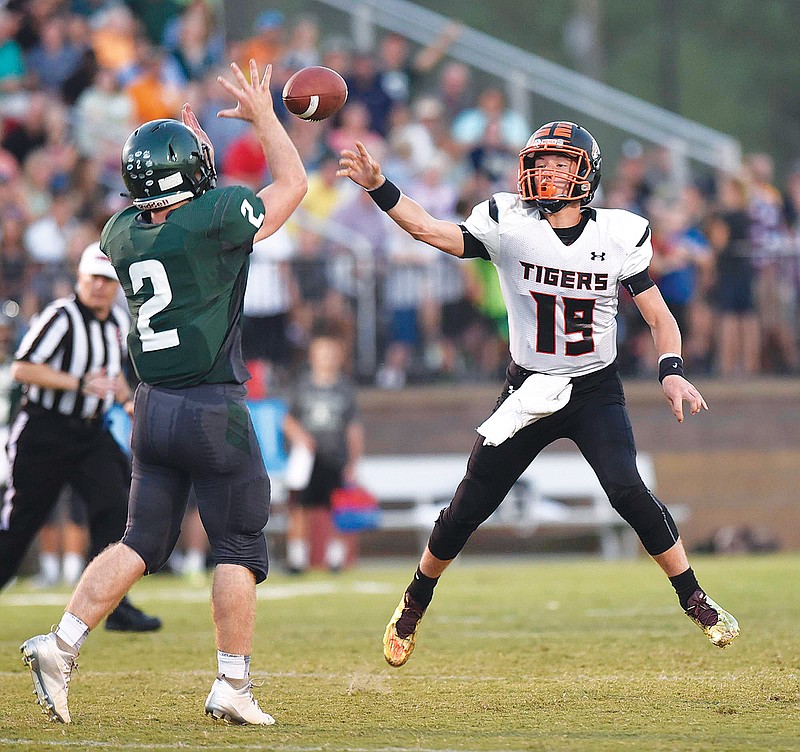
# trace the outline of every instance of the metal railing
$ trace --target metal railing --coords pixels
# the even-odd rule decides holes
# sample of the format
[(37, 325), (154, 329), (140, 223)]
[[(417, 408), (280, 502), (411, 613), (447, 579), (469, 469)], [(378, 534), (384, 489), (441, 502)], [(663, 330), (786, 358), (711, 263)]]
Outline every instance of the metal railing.
[[(530, 112), (530, 96), (534, 94), (611, 125), (628, 134), (672, 149), (678, 158), (685, 158), (728, 171), (737, 171), (741, 162), (741, 144), (731, 136), (664, 109), (471, 28), (466, 28), (447, 50), (449, 56), (505, 81), (511, 108), (527, 116)], [(406, 0), (315, 0), (320, 3), (350, 14), (353, 36), (358, 47), (365, 49), (374, 47), (375, 26), (398, 33), (420, 44), (430, 44), (452, 20)]]
[(322, 219), (302, 210), (302, 208), (293, 215), (292, 221), (302, 228), (310, 231), (331, 242), (352, 259), (354, 273), (351, 280), (352, 288), (346, 292), (354, 298), (356, 306), (356, 371), (359, 376), (371, 379), (377, 366), (377, 323), (376, 272), (373, 246), (366, 237), (329, 219)]

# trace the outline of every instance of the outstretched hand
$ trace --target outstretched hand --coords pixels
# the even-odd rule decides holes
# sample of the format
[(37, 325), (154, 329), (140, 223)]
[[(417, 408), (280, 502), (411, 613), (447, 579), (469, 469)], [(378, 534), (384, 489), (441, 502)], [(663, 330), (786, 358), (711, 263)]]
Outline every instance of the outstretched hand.
[(219, 111), (217, 117), (241, 119), (255, 124), (263, 118), (274, 114), (272, 95), (269, 87), (271, 78), (272, 66), (267, 64), (263, 77), (259, 77), (256, 61), (250, 58), (250, 82), (235, 62), (231, 63), (231, 70), (238, 86), (219, 75), (217, 79), (226, 91), (237, 99), (237, 107)]
[(367, 190), (373, 190), (377, 188), (386, 180), (382, 174), (380, 165), (369, 153), (362, 142), (356, 141), (356, 151), (344, 149), (340, 152), (339, 168), (336, 175), (340, 177), (348, 177), (354, 182)]
[(708, 410), (708, 406), (699, 391), (687, 380), (678, 374), (666, 376), (662, 383), (664, 393), (678, 422), (682, 423), (684, 419), (683, 402), (686, 401), (690, 407), (690, 412), (693, 416), (703, 409)]
[(182, 123), (193, 131), (203, 145), (207, 147), (210, 161), (212, 167), (214, 164), (214, 149), (210, 139), (200, 125), (196, 116), (188, 103), (185, 103), (181, 110), (181, 117)]

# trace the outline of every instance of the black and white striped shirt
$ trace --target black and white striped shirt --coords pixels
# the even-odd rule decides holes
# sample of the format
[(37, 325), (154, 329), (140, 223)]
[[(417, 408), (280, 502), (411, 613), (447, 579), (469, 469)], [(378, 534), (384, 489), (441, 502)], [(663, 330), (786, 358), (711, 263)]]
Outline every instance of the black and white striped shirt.
[[(108, 318), (102, 322), (73, 295), (56, 301), (47, 306), (35, 320), (21, 342), (15, 356), (17, 360), (38, 364), (44, 363), (59, 371), (65, 371), (78, 378), (105, 367), (108, 376), (114, 378), (122, 371), (127, 358), (126, 338), (129, 325), (128, 313), (118, 306), (114, 306)], [(114, 404), (114, 393), (109, 393), (102, 402), (98, 397), (84, 395), (72, 390), (68, 391), (48, 389), (34, 385), (27, 385), (25, 391), (27, 403), (74, 418), (89, 419), (103, 415)]]

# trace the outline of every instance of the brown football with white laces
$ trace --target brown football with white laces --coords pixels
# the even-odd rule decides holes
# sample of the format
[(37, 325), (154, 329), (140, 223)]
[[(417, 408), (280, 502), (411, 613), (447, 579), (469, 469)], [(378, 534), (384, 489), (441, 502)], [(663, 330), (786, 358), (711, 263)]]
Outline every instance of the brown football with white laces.
[(323, 120), (337, 113), (346, 101), (348, 92), (346, 83), (340, 74), (334, 70), (323, 66), (311, 66), (302, 69), (293, 74), (285, 84), (282, 95), (283, 101), (288, 111), (300, 119), (311, 121)]

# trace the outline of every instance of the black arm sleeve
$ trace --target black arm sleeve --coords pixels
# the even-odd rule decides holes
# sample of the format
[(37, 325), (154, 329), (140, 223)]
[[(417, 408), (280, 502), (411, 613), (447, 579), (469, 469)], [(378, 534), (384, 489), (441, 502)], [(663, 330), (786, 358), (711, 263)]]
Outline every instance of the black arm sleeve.
[(654, 286), (655, 282), (649, 277), (649, 270), (644, 270), (619, 282), (629, 291), (630, 295), (634, 297), (639, 294)]
[(488, 252), (483, 243), (473, 236), (463, 225), (458, 225), (461, 227), (464, 243), (464, 253), (462, 258), (481, 258), (489, 261), (490, 257)]

